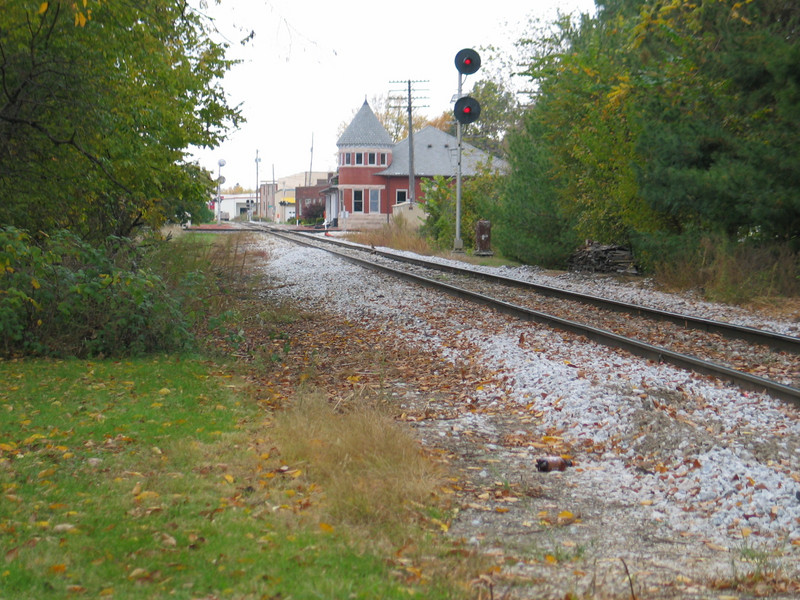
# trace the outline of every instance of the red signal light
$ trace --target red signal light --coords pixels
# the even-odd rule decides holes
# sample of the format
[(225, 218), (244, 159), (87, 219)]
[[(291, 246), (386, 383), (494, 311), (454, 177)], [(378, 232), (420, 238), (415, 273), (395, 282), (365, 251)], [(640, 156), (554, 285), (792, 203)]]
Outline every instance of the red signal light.
[(480, 68), (481, 64), (480, 55), (475, 50), (467, 48), (458, 52), (455, 59), (455, 66), (460, 73), (467, 75), (475, 73)]
[(478, 101), (473, 98), (468, 96), (465, 96), (456, 101), (454, 109), (454, 116), (457, 121), (462, 124), (466, 124), (474, 122), (480, 117), (481, 107)]

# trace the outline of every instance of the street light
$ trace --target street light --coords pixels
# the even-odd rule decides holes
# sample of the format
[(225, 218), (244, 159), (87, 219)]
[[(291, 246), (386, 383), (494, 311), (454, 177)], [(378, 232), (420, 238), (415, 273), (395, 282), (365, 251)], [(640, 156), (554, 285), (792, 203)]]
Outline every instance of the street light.
[(223, 159), (219, 159), (218, 164), (217, 192), (217, 224), (221, 224), (221, 203), (220, 188), (221, 184), (225, 182), (225, 178), (221, 176), (221, 168), (226, 165), (226, 161)]

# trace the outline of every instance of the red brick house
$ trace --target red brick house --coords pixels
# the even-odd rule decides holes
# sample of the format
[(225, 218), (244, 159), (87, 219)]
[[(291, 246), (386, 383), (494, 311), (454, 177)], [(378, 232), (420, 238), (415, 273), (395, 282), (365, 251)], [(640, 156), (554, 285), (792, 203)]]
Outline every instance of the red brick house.
[(334, 173), (328, 173), (326, 179), (317, 179), (316, 185), (297, 186), (295, 189), (295, 198), (296, 214), (298, 218), (302, 219), (309, 209), (313, 207), (319, 206), (321, 214), (325, 208), (325, 197), (323, 193), (331, 184), (334, 177)]
[[(331, 221), (336, 220), (338, 226), (353, 229), (379, 227), (389, 221), (395, 206), (408, 201), (409, 181), (409, 139), (394, 143), (366, 101), (338, 140), (338, 181), (322, 192), (325, 197), (327, 218)], [(413, 198), (425, 202), (420, 190), (422, 179), (436, 176), (455, 177), (457, 168), (457, 138), (428, 125), (413, 135), (415, 188)], [(468, 177), (477, 173), (478, 164), (491, 162), (495, 167), (502, 168), (505, 163), (462, 141), (462, 176)]]

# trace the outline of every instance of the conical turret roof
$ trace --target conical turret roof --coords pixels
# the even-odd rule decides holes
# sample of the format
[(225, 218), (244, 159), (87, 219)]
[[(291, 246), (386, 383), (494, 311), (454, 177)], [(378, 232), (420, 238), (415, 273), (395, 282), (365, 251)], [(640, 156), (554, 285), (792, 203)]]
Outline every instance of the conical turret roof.
[(374, 113), (366, 100), (349, 125), (339, 139), (336, 145), (340, 148), (347, 147), (391, 148), (393, 144), (391, 137)]

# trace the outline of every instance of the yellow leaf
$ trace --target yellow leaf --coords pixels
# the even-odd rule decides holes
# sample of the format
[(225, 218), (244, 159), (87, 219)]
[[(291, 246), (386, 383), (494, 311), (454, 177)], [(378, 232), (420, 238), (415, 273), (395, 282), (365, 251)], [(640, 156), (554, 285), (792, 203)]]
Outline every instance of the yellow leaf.
[(326, 533), (330, 533), (334, 532), (335, 528), (331, 525), (327, 523), (323, 522), (319, 523), (319, 527), (322, 531)]
[(561, 511), (558, 515), (558, 519), (561, 520), (569, 520), (574, 518), (574, 514), (567, 510), (563, 510), (565, 511)]
[(4, 443), (0, 443), (0, 451), (11, 452), (13, 452), (16, 448), (16, 446), (12, 444)]
[(430, 519), (434, 524), (438, 525), (443, 532), (447, 532), (449, 529), (449, 524), (446, 523), (438, 519), (434, 518)]
[(43, 14), (47, 11), (49, 3), (47, 2), (42, 2), (39, 8), (38, 14), (41, 15)]
[(228, 474), (227, 474), (223, 476), (225, 477), (224, 478), (229, 484), (233, 484), (234, 482), (234, 478), (232, 475)]
[(66, 572), (66, 565), (64, 564), (55, 564), (50, 567), (50, 572), (56, 574), (60, 574)]
[(746, 538), (750, 536), (752, 532), (752, 528), (746, 527), (741, 530), (742, 538)]
[(136, 502), (140, 502), (144, 500), (147, 500), (159, 498), (161, 496), (157, 492), (151, 491), (143, 491), (136, 495), (135, 498)]
[(545, 556), (545, 561), (551, 564), (556, 564), (558, 561), (556, 557), (552, 555), (549, 554)]

